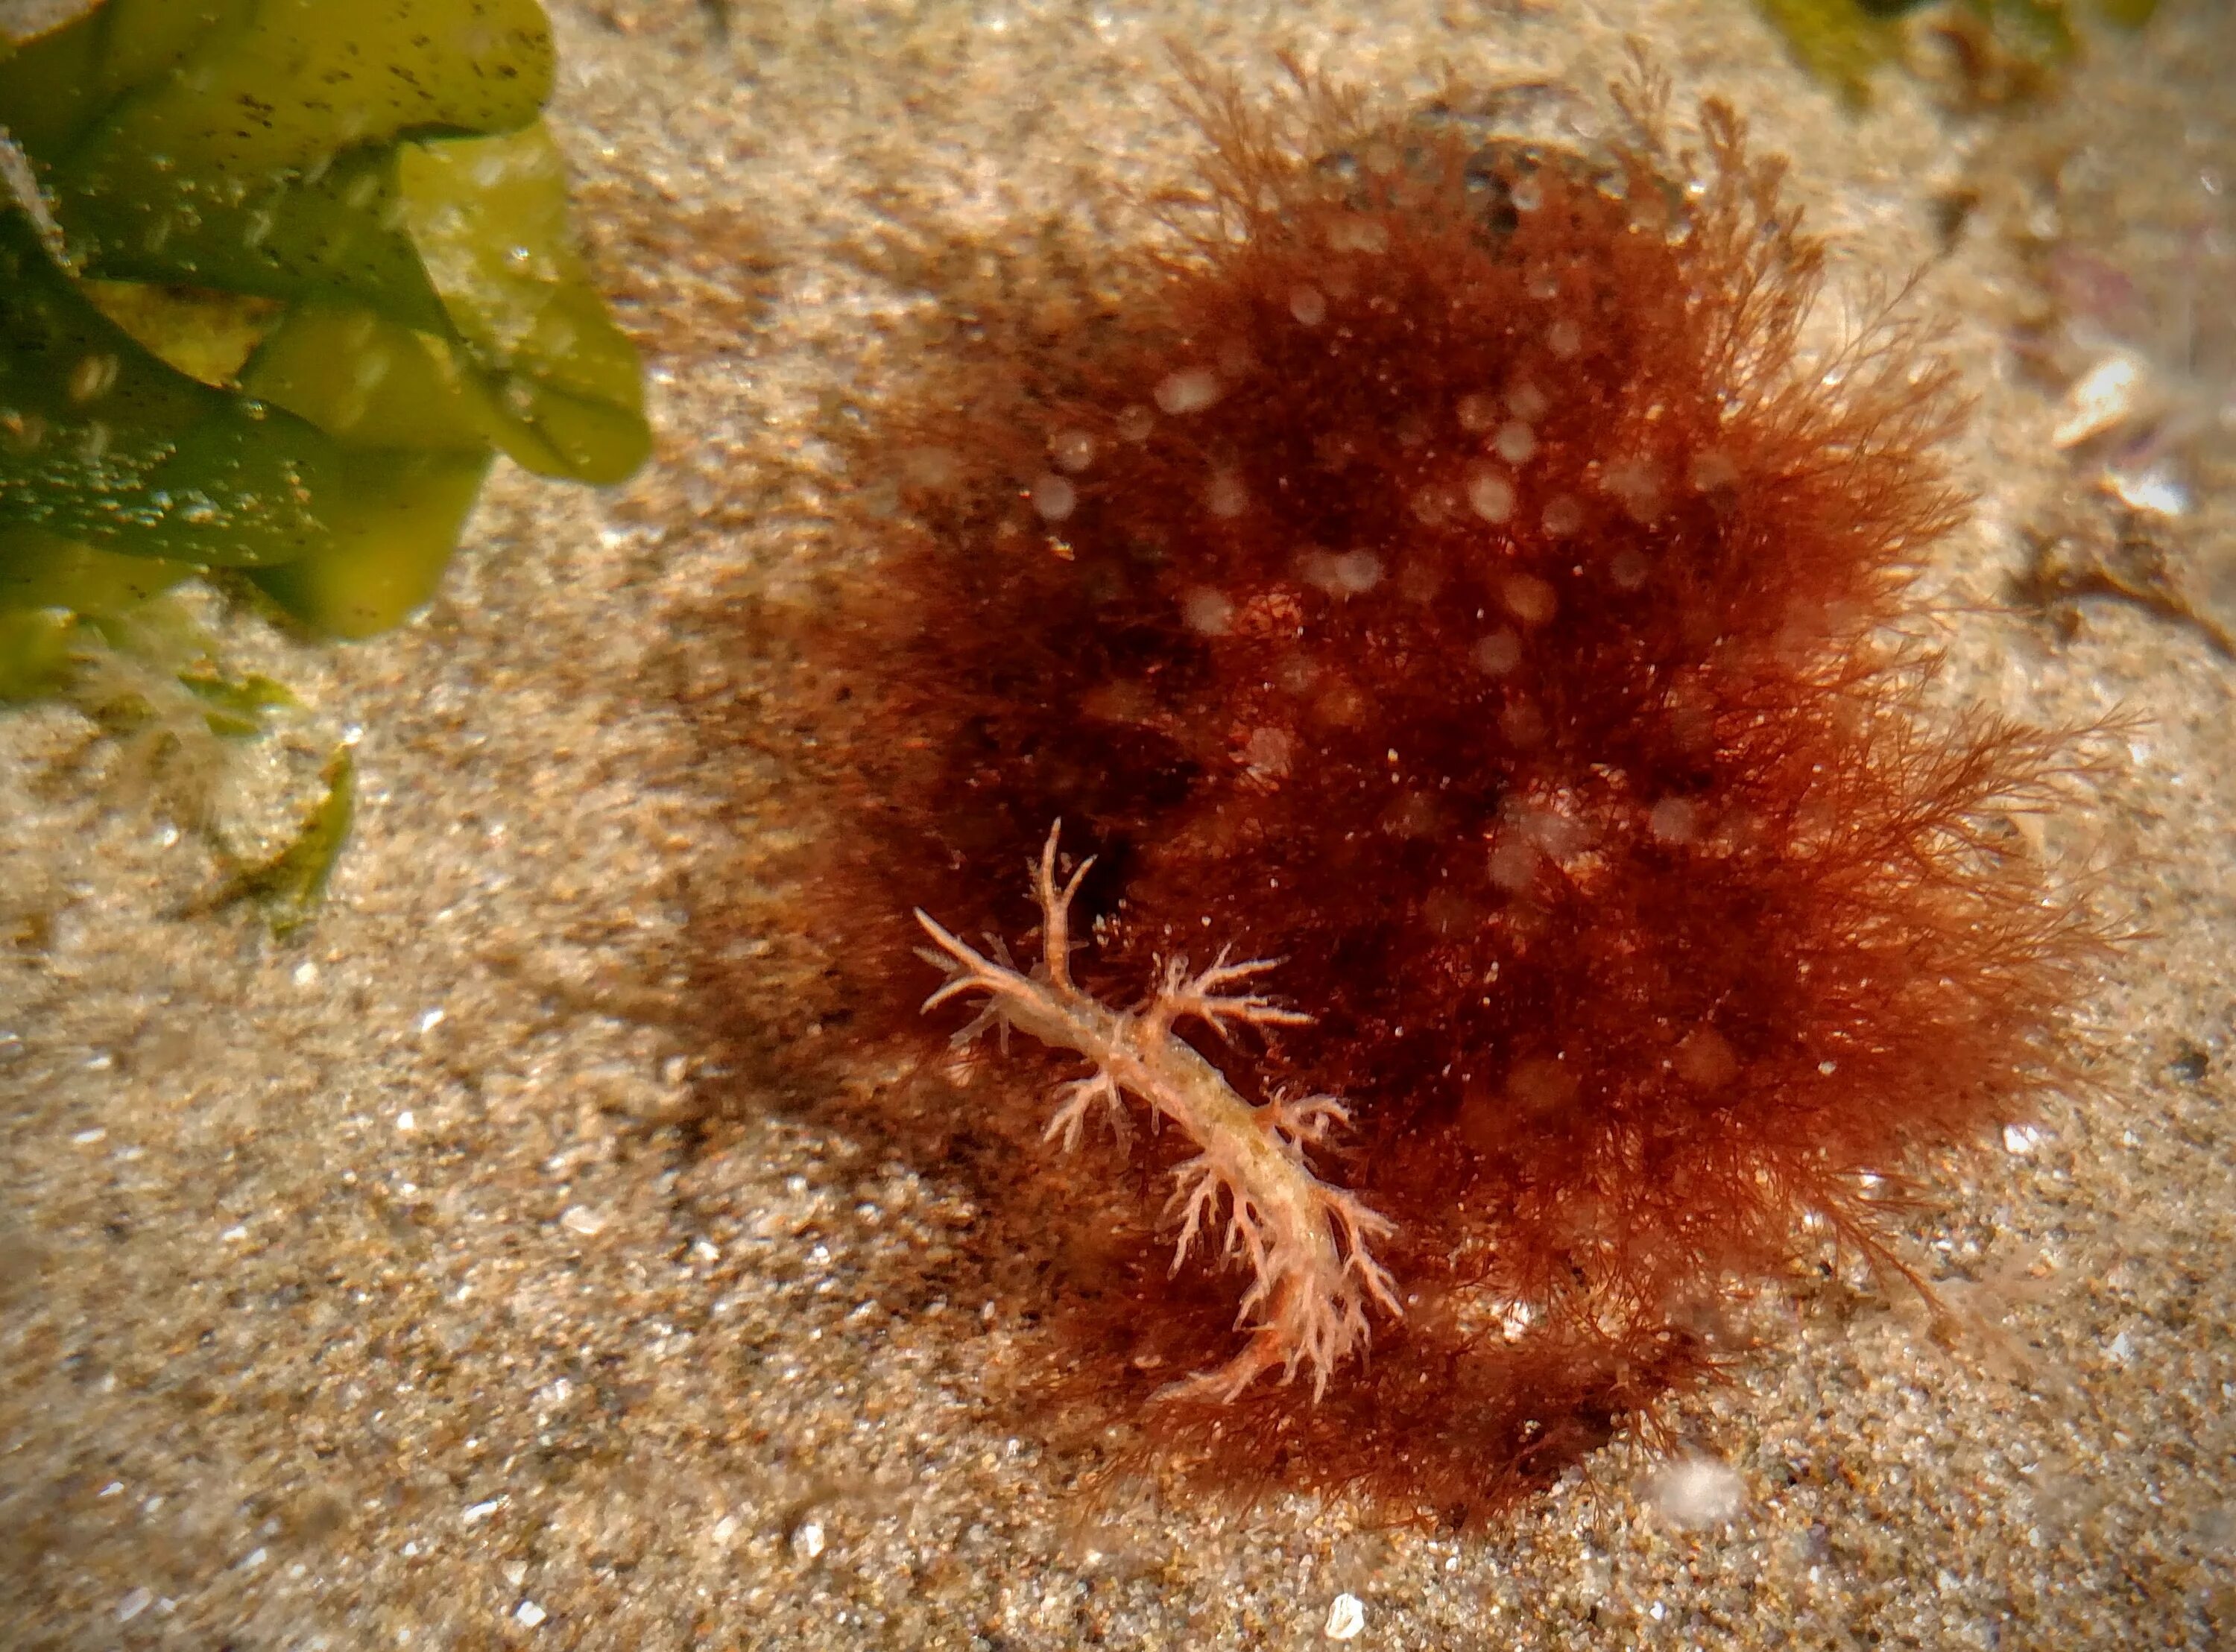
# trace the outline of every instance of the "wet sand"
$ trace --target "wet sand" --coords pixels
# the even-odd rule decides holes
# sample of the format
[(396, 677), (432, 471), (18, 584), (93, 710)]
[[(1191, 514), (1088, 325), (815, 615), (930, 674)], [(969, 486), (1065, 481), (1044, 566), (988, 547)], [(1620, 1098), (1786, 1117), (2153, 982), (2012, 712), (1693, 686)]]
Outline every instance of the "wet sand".
[[(661, 453), (635, 482), (602, 495), (499, 469), (437, 603), (391, 637), (320, 652), (220, 615), (241, 665), (271, 671), (358, 735), (358, 827), (314, 927), (277, 942), (247, 913), (187, 915), (214, 867), (74, 711), (48, 706), (0, 722), (0, 1642), (30, 1647), (1214, 1647), (1317, 1645), (1357, 1602), (1362, 1647), (2213, 1648), (2236, 1632), (2232, 974), (2236, 946), (2236, 670), (2200, 632), (2119, 602), (2083, 602), (2072, 631), (2003, 606), (2040, 535), (2117, 533), (2087, 457), (2055, 446), (2062, 385), (2014, 344), (2042, 318), (2042, 241), (2148, 271), (2167, 359), (2182, 347), (2164, 237), (2229, 256), (2236, 127), (2213, 95), (2236, 79), (2236, 21), (2200, 0), (2092, 63), (2053, 109), (1956, 122), (1904, 77), (1851, 117), (1739, 3), (1282, 5), (734, 5), (725, 39), (692, 3), (558, 7), (565, 69), (552, 114), (624, 319), (647, 347)], [(875, 412), (939, 283), (897, 280), (896, 235), (996, 241), (1055, 213), (1139, 233), (1114, 191), (1186, 176), (1194, 141), (1172, 106), (1171, 39), (1270, 86), (1278, 49), (1404, 102), (1450, 64), (1469, 78), (1604, 85), (1634, 32), (1670, 70), (1680, 110), (1709, 91), (1736, 102), (1837, 248), (1837, 294), (1924, 267), (1918, 302), (1943, 318), (1978, 411), (1955, 457), (1980, 507), (1927, 574), (1950, 605), (1949, 692), (2052, 725), (2134, 714), (2118, 764), (2042, 838), (2145, 928), (2078, 1016), (2098, 1094), (2051, 1098), (2036, 1128), (1924, 1168), (1937, 1196), (1903, 1239), (1951, 1314), (1851, 1277), (1795, 1282), (1755, 1311), (1766, 1350), (1671, 1417), (1693, 1483), (1736, 1487), (1729, 1517), (1688, 1528), (1667, 1453), (1619, 1440), (1507, 1527), (1466, 1539), (1379, 1530), (1358, 1509), (1274, 1500), (1243, 1514), (1140, 1488), (1099, 1501), (1079, 1490), (1091, 1464), (1009, 1431), (997, 1385), (1032, 1330), (1003, 1291), (964, 1291), (974, 1196), (716, 1055), (805, 1032), (788, 1007), (775, 880), (798, 835), (816, 829), (778, 740), (714, 740), (710, 705), (792, 725), (780, 661), (737, 616), (849, 566), (825, 518), (834, 422)], [(2232, 559), (2226, 449), (2205, 444), (2188, 514), (2153, 528), (2206, 593)], [(691, 984), (715, 911), (744, 996), (714, 1005)], [(2040, 158), (2086, 140), (2095, 170), (2063, 173)]]

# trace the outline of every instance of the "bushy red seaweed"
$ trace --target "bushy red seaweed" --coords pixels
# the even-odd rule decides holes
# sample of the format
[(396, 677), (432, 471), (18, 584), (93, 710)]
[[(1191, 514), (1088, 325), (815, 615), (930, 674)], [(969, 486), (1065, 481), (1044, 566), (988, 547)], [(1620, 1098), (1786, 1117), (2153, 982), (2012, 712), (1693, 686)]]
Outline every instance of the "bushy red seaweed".
[(1935, 449), (1953, 426), (1951, 375), (1910, 327), (1881, 321), (1830, 360), (1799, 350), (1823, 257), (1724, 105), (1705, 106), (1703, 159), (1671, 154), (1650, 87), (1627, 93), (1633, 137), (1588, 154), (1490, 140), (1457, 108), (1390, 120), (1312, 82), (1273, 115), (1199, 79), (1210, 165), (1183, 244), (1133, 259), (1108, 306), (1045, 327), (1027, 351), (957, 353), (894, 400), (862, 446), (861, 565), (813, 650), (836, 689), (824, 724), (851, 821), (812, 907), (872, 1031), (933, 1043), (965, 1018), (913, 1013), (940, 976), (910, 955), (918, 906), (957, 934), (1023, 937), (1036, 920), (1026, 872), (1060, 817), (1065, 848), (1101, 857), (1076, 895), (1074, 971), (1102, 1004), (1145, 1000), (1176, 954), (1279, 959), (1253, 985), (1312, 1019), (1194, 1046), (1251, 1102), (1339, 1096), (1350, 1121), (1309, 1146), (1313, 1169), (1391, 1224), (1374, 1246), (1404, 1311), (1371, 1313), (1371, 1347), (1324, 1382), (1174, 1383), (1236, 1357), (1241, 1278), (1203, 1248), (1174, 1269), (1167, 1172), (1203, 1146), (1180, 1129), (1043, 1144), (1054, 1078), (1080, 1076), (1075, 1058), (985, 1046), (901, 1107), (951, 1108), (1005, 1179), (997, 1242), (1038, 1253), (1049, 1415), (1129, 1422), (1146, 1449), (1227, 1487), (1358, 1488), (1391, 1510), (1465, 1519), (1504, 1506), (1713, 1361), (1695, 1326), (1732, 1282), (1772, 1277), (1834, 1241), (1883, 1255), (1884, 1190), (1917, 1152), (2020, 1115), (2062, 1066), (2051, 1040), (2095, 933), (2009, 819), (2046, 801), (2069, 742), (1984, 712), (1929, 715), (1915, 562), (1963, 514)]

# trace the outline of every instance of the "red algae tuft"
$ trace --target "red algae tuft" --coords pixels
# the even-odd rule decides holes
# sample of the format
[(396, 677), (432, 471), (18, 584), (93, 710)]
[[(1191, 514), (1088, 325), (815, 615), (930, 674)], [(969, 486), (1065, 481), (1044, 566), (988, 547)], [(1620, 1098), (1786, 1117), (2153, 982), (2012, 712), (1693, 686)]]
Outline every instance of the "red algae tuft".
[(1702, 156), (1672, 150), (1652, 87), (1623, 92), (1631, 138), (1589, 154), (1491, 140), (1445, 102), (1403, 119), (1311, 82), (1271, 114), (1200, 75), (1194, 104), (1211, 156), (1179, 242), (1124, 264), (1109, 298), (931, 364), (861, 441), (863, 567), (811, 651), (834, 687), (821, 730), (850, 821), (811, 907), (871, 1033), (959, 1045), (893, 1105), (952, 1115), (986, 1165), (996, 1245), (1033, 1256), (1029, 1390), (1056, 1432), (1124, 1423), (1133, 1455), (1227, 1490), (1355, 1491), (1391, 1517), (1476, 1520), (1508, 1505), (1718, 1361), (1700, 1328), (1724, 1296), (1839, 1244), (1887, 1264), (1885, 1200), (1917, 1154), (2019, 1118), (2067, 1069), (2055, 1042), (2099, 933), (2009, 820), (2052, 802), (2071, 742), (1981, 711), (1929, 713), (1913, 567), (1963, 508), (1934, 452), (1954, 423), (1950, 378), (1912, 328), (1884, 323), (1827, 360), (1799, 348), (1823, 259), (1727, 108), (1705, 105)]

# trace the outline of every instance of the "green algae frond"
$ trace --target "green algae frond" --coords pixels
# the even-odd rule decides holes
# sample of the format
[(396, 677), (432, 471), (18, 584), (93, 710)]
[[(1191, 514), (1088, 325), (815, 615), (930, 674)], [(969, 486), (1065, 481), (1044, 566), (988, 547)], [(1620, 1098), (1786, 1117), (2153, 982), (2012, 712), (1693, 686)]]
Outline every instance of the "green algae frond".
[(1943, 0), (1938, 4), (1921, 4), (1919, 0), (1754, 0), (1758, 9), (1783, 36), (1794, 56), (1813, 76), (1836, 89), (1854, 108), (1869, 102), (1873, 76), (1885, 65), (1902, 60), (1905, 50), (1904, 20), (1913, 15), (1934, 27), (1956, 46), (1961, 71), (1979, 83), (1974, 90), (1993, 102), (2035, 95), (2081, 50), (2083, 22), (2132, 30), (2148, 23), (2158, 0)]
[[(121, 679), (133, 684), (127, 721), (202, 750), (183, 814), (206, 816), (205, 781), (227, 744), (260, 741), (295, 698), (281, 684), (230, 672), (203, 650), (149, 644), (170, 631), (166, 592), (218, 569), (317, 634), (361, 639), (397, 625), (431, 596), (495, 456), (555, 478), (607, 485), (627, 477), (649, 452), (638, 359), (595, 292), (571, 237), (564, 164), (539, 115), (553, 82), (554, 43), (536, 0), (108, 0), (34, 39), (0, 39), (0, 702), (63, 696), (109, 727)], [(233, 875), (220, 903), (253, 898), (284, 932), (308, 917), (347, 831), (352, 787), (350, 752), (333, 747), (297, 831), (274, 852), (244, 856), (212, 838)]]
[(552, 82), (553, 43), (536, 0), (408, 0), (368, 8), (338, 0), (111, 0), (62, 29), (0, 50), (0, 122), (28, 165), (0, 202), (0, 685), (30, 679), (10, 639), (52, 633), (20, 615), (55, 606), (57, 578), (95, 606), (123, 600), (151, 581), (102, 558), (155, 559), (169, 583), (198, 567), (238, 567), (297, 619), (331, 635), (363, 637), (395, 624), (430, 595), (494, 453), (555, 477), (608, 483), (628, 475), (649, 450), (636, 358), (591, 288), (568, 230), (563, 166), (537, 114)]

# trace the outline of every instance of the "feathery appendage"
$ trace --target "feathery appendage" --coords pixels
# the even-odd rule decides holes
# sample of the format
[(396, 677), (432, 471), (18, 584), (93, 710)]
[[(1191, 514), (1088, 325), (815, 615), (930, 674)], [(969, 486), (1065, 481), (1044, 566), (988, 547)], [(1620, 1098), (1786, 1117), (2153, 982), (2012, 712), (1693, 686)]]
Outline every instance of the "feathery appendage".
[(1069, 972), (1069, 907), (1093, 861), (1082, 862), (1060, 889), (1056, 878), (1061, 821), (1051, 829), (1035, 870), (1034, 893), (1043, 915), (1042, 961), (1028, 974), (972, 948), (919, 908), (915, 916), (938, 947), (920, 954), (950, 973), (924, 1009), (970, 993), (985, 995), (981, 1013), (954, 1039), (966, 1045), (990, 1026), (1018, 1029), (1049, 1046), (1074, 1051), (1095, 1065), (1092, 1075), (1064, 1084), (1044, 1136), (1075, 1149), (1089, 1113), (1101, 1105), (1124, 1131), (1122, 1097), (1129, 1094), (1174, 1124), (1199, 1150), (1174, 1171), (1177, 1186), (1167, 1210), (1183, 1216), (1173, 1265), (1176, 1273), (1224, 1200), (1228, 1212), (1221, 1255), (1245, 1262), (1253, 1275), (1235, 1320), (1250, 1340), (1227, 1364), (1171, 1384), (1162, 1393), (1232, 1400), (1276, 1365), (1287, 1382), (1303, 1367), (1319, 1399), (1333, 1370), (1367, 1343), (1370, 1300), (1396, 1317), (1401, 1311), (1389, 1273), (1369, 1253), (1368, 1241), (1391, 1234), (1393, 1225), (1347, 1191), (1318, 1178), (1304, 1154), (1350, 1116), (1332, 1096), (1252, 1105), (1172, 1029), (1180, 1019), (1195, 1018), (1225, 1035), (1232, 1025), (1302, 1025), (1311, 1019), (1253, 992), (1227, 991), (1273, 967), (1273, 960), (1229, 963), (1225, 956), (1192, 977), (1183, 958), (1167, 959), (1151, 1000), (1138, 1011), (1115, 1011), (1077, 987)]

